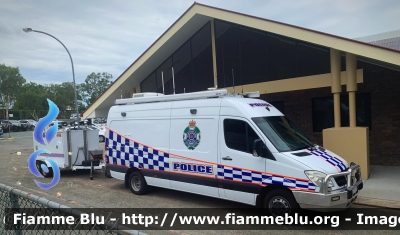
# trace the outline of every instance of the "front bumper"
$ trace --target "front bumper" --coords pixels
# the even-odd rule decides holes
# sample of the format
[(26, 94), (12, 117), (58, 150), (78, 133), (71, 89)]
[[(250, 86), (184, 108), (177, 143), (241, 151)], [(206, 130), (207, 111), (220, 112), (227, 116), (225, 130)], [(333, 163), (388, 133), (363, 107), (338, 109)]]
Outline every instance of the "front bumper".
[[(330, 174), (326, 176), (322, 183), (320, 188), (316, 188), (318, 192), (313, 193), (300, 191), (293, 191), (293, 194), (297, 202), (301, 208), (306, 209), (319, 210), (323, 211), (332, 210), (343, 210), (349, 207), (354, 202), (358, 195), (359, 190), (363, 189), (363, 184), (361, 174), (360, 166), (355, 164), (351, 164), (351, 167), (347, 171), (335, 174)], [(338, 176), (343, 176), (343, 175), (347, 177), (347, 183), (345, 188), (333, 191), (329, 191), (329, 189), (327, 186), (327, 182), (332, 178)]]

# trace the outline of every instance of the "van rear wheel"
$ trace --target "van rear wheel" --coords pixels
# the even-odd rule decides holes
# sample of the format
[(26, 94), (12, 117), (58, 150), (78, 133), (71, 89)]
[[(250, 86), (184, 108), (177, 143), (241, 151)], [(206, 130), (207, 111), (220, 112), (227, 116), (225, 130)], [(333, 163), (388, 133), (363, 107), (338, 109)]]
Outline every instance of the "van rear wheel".
[(146, 193), (148, 189), (148, 186), (146, 181), (142, 174), (138, 171), (134, 171), (136, 172), (132, 172), (129, 178), (129, 186), (132, 192), (137, 195), (141, 195)]
[(41, 161), (36, 161), (36, 166), (40, 173), (46, 178), (52, 177), (53, 176), (53, 172), (52, 167), (48, 167), (46, 166), (47, 168), (47, 172), (45, 171), (41, 165), (43, 164), (46, 165), (45, 163)]
[(286, 214), (290, 215), (294, 215), (295, 212), (299, 207), (295, 199), (291, 193), (284, 189), (275, 189), (266, 194), (265, 198), (264, 196), (263, 207), (273, 216), (283, 216)]

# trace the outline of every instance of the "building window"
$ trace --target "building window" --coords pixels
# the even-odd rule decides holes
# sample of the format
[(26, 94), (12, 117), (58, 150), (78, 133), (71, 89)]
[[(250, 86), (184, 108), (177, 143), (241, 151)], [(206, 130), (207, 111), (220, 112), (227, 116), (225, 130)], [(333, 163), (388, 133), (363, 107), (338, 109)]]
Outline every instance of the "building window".
[(173, 62), (175, 85), (175, 89), (176, 93), (185, 93), (194, 91), (193, 86), (193, 78), (192, 80), (193, 75), (192, 73), (193, 69), (191, 57), (191, 50), (190, 39), (174, 53), (172, 57), (173, 58)]
[(218, 83), (218, 87), (230, 87), (234, 84), (239, 85), (259, 83), (284, 79), (330, 73), (330, 55), (329, 48), (283, 36), (258, 30), (219, 20), (215, 20), (216, 48)]
[(172, 88), (172, 59), (170, 56), (162, 65), (161, 64), (157, 70), (156, 68), (157, 84), (157, 92), (159, 93), (163, 93), (163, 85), (162, 81), (164, 82), (164, 86), (165, 94), (171, 94), (173, 93)]
[(296, 76), (299, 77), (314, 75), (330, 73), (330, 52), (329, 48), (319, 46), (308, 43), (302, 42), (297, 42), (297, 58), (296, 62), (297, 68), (297, 72)]
[(211, 87), (214, 87), (213, 68), (212, 54), (211, 39), (211, 24), (207, 23), (204, 27), (197, 32), (191, 39), (191, 52), (193, 68), (193, 91), (199, 91), (206, 90)]
[(157, 90), (156, 79), (156, 75), (153, 73), (152, 72), (141, 84), (141, 92), (155, 92)]
[[(206, 90), (211, 87), (214, 87), (213, 68), (211, 40), (211, 25), (209, 21), (197, 32), (181, 46), (148, 76), (141, 84), (142, 92), (154, 92), (163, 93), (163, 84), (164, 86), (164, 94), (174, 94), (173, 84), (175, 84), (175, 94)], [(174, 83), (172, 74), (174, 71)]]
[[(329, 96), (331, 97), (314, 98), (312, 102), (313, 104), (313, 132), (320, 132), (324, 129), (328, 128), (332, 128), (334, 125), (334, 111), (333, 96)], [(371, 123), (371, 102), (370, 93), (366, 93), (362, 94), (356, 93), (356, 112), (357, 116), (356, 123), (357, 126), (362, 126), (372, 128)], [(342, 127), (349, 127), (349, 114), (348, 95), (342, 95), (340, 99), (341, 99), (341, 123)]]

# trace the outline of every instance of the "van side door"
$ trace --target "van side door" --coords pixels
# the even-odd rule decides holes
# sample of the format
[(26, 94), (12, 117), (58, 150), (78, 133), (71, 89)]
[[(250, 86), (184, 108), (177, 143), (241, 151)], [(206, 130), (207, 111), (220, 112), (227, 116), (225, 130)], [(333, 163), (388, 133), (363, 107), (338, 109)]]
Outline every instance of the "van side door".
[[(170, 174), (171, 188), (177, 190), (211, 196), (215, 197), (219, 197), (218, 190), (217, 168), (218, 154), (218, 140), (219, 113), (220, 107), (212, 100), (204, 100), (200, 101), (180, 101), (173, 104), (171, 115), (170, 142)], [(196, 113), (191, 114), (191, 107), (195, 107)]]
[(220, 190), (220, 196), (226, 199), (241, 202), (248, 204), (254, 205), (256, 196), (260, 190), (262, 179), (262, 173), (265, 172), (266, 159), (262, 157), (257, 157), (253, 156), (253, 141), (259, 139), (264, 140), (259, 136), (263, 136), (253, 126), (248, 120), (239, 117), (221, 116), (220, 120), (219, 143), (219, 149), (220, 151), (218, 165), (218, 179)]

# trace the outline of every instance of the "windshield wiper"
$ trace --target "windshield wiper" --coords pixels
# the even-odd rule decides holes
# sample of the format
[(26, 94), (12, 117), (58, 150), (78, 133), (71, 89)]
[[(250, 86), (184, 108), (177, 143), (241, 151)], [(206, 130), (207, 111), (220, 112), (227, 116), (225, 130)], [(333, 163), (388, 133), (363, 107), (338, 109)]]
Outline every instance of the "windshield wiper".
[(315, 148), (315, 145), (305, 145), (307, 146), (303, 146), (293, 149), (292, 150), (292, 151), (303, 150), (304, 149), (311, 148), (311, 149)]

